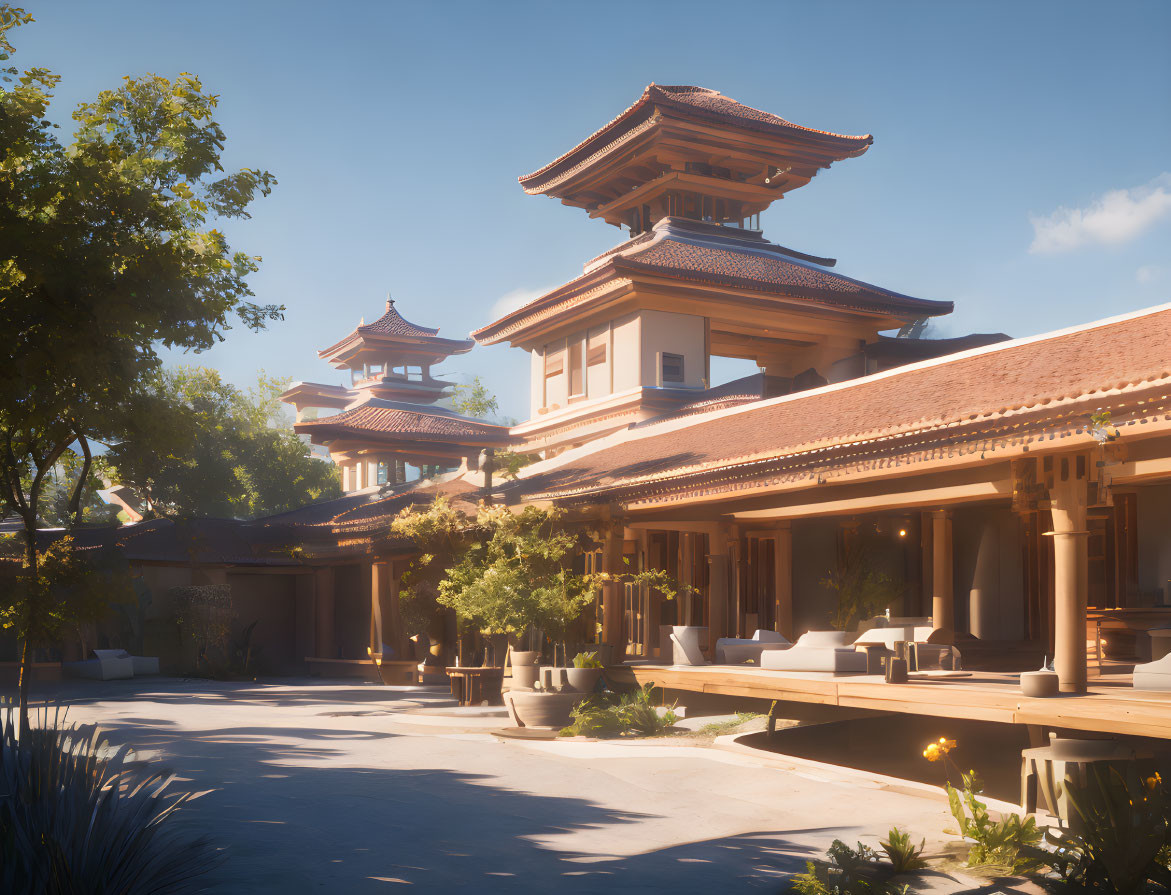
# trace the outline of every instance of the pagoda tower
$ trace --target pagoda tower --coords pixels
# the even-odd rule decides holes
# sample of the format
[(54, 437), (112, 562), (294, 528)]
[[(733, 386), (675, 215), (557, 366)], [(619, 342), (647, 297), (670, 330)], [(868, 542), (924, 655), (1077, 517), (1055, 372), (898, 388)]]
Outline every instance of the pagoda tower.
[(450, 393), (450, 383), (431, 377), (431, 368), (449, 357), (470, 352), (474, 341), (440, 338), (438, 329), (422, 327), (403, 319), (388, 296), (384, 314), (371, 324), (360, 323), (350, 334), (317, 354), (337, 369), (350, 371), (349, 387), (307, 382), (296, 382), (280, 396), (297, 410), (296, 432), (307, 435), (313, 444), (325, 446), (342, 471), (344, 492), (400, 483), (408, 480), (406, 466), (451, 468), (465, 463), (474, 468), (482, 450), (508, 444), (508, 428), (461, 415), (434, 405)]
[[(760, 230), (759, 213), (834, 163), (863, 155), (874, 141), (870, 135), (843, 135), (798, 125), (702, 87), (651, 85), (628, 109), (560, 157), (518, 180), (528, 194), (549, 196), (627, 231), (626, 241), (586, 263), (582, 275), (471, 334), (484, 345), (506, 342), (531, 354), (531, 419), (511, 429), (516, 449), (552, 456), (636, 423), (711, 408), (712, 403), (773, 397), (874, 372), (878, 360), (865, 348), (887, 340), (880, 333), (914, 326), (925, 318), (951, 312), (952, 303), (915, 298), (840, 275), (835, 261), (768, 242)], [(754, 360), (762, 372), (723, 389), (711, 389), (710, 361), (713, 355)]]

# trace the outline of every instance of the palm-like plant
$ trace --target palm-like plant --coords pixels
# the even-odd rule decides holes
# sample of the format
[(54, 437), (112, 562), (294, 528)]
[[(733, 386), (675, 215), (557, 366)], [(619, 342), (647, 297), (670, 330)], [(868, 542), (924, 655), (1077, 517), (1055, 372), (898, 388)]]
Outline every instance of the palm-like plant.
[(62, 712), (46, 710), (24, 737), (18, 737), (14, 713), (10, 708), (0, 722), (0, 891), (15, 893), (59, 893), (63, 895), (103, 892), (137, 895), (199, 891), (198, 878), (216, 863), (217, 855), (205, 838), (191, 838), (169, 821), (175, 811), (203, 793), (164, 794), (174, 777), (133, 760), (129, 747), (110, 749), (95, 726), (65, 726)]

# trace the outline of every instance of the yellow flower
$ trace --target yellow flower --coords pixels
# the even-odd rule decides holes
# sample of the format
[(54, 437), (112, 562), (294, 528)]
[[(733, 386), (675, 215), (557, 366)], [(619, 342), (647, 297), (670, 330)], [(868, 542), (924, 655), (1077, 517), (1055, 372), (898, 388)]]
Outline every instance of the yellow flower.
[(1148, 790), (1154, 792), (1161, 782), (1161, 777), (1157, 772), (1154, 776), (1147, 778), (1145, 782)]
[(924, 757), (933, 762), (940, 760), (942, 757), (943, 753), (940, 748), (940, 745), (936, 743), (930, 743), (923, 753)]
[(953, 739), (940, 738), (940, 746), (945, 754), (948, 753), (957, 746), (957, 741)]

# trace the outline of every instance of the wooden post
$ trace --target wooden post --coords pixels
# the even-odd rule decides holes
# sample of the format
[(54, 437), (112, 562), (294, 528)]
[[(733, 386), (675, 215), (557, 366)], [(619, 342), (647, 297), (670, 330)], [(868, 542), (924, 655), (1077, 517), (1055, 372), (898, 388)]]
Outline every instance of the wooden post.
[[(659, 655), (661, 644), (659, 639), (662, 616), (662, 593), (657, 589), (652, 588), (649, 593), (648, 606), (648, 655)], [(648, 537), (648, 568), (658, 570), (665, 568), (664, 557), (664, 545), (661, 538)]]
[(715, 644), (718, 639), (727, 635), (729, 592), (729, 583), (728, 530), (726, 526), (719, 526), (709, 536), (708, 542), (709, 550), (707, 558), (709, 573), (708, 643), (714, 659)]
[(316, 614), (315, 637), (315, 655), (319, 658), (337, 658), (337, 649), (334, 626), (334, 585), (335, 581), (334, 568), (329, 565), (315, 570), (315, 594)]
[(1058, 675), (1061, 692), (1084, 693), (1087, 688), (1087, 658), (1088, 532), (1086, 528), (1087, 504), (1087, 486), (1084, 474), (1085, 459), (1080, 457), (1061, 457), (1054, 470), (1054, 482), (1050, 489), (1053, 530), (1047, 534), (1053, 538), (1055, 610), (1054, 623), (1054, 667)]
[(371, 582), (370, 605), (370, 648), (373, 653), (382, 653), (385, 636), (384, 604), (389, 600), (390, 580), (390, 563), (383, 561), (375, 561), (370, 564)]
[(955, 627), (954, 618), (954, 592), (952, 522), (950, 511), (942, 510), (932, 513), (933, 541), (933, 559), (932, 563), (933, 583), (932, 620), (934, 629), (944, 631), (954, 636)]
[[(602, 592), (603, 610), (602, 641), (612, 647), (613, 655), (612, 661), (616, 664), (624, 661), (625, 641), (623, 627), (622, 585), (616, 579), (604, 582)], [(602, 571), (615, 576), (621, 572), (622, 545), (621, 527), (610, 525), (604, 536), (602, 555)]]
[(789, 640), (794, 640), (793, 614), (792, 565), (792, 537), (791, 522), (778, 523), (777, 528), (774, 553), (775, 619), (776, 630)]

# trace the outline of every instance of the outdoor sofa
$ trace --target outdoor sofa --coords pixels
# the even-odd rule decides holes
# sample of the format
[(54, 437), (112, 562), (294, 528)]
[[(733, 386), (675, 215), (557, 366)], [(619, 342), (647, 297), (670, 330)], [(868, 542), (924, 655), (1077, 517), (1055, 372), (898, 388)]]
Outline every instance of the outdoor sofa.
[(155, 657), (146, 657), (132, 656), (125, 650), (120, 649), (108, 650), (92, 650), (94, 658), (82, 661), (63, 663), (62, 667), (65, 674), (75, 677), (99, 680), (109, 680), (130, 679), (137, 675), (159, 674), (159, 659)]
[(799, 672), (827, 672), (835, 674), (865, 673), (867, 669), (867, 659), (865, 653), (855, 649), (851, 642), (853, 636), (850, 632), (836, 631), (811, 631), (804, 634), (788, 649), (763, 651), (760, 657), (760, 665), (763, 669)]
[(788, 649), (792, 644), (780, 633), (766, 629), (757, 629), (752, 638), (720, 638), (716, 641), (715, 652), (715, 664), (743, 664), (751, 660), (759, 665), (762, 652), (766, 651)]

